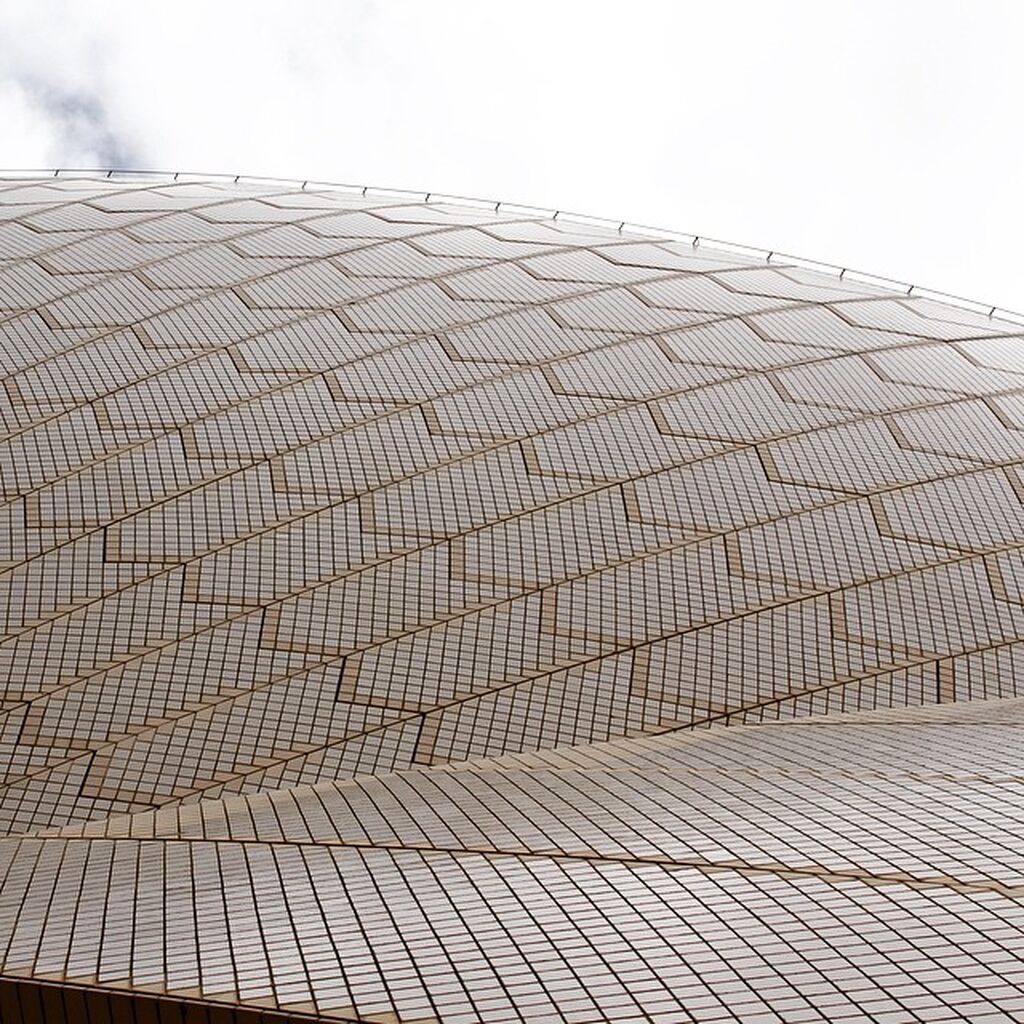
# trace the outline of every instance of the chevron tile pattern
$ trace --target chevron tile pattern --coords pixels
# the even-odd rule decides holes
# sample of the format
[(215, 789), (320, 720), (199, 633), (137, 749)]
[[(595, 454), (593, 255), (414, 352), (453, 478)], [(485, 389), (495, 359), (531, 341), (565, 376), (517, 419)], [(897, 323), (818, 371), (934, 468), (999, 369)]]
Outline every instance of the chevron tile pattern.
[(200, 1020), (361, 1020), (392, 1024), (509, 1022), (908, 1021), (1024, 1020), (1021, 970), (1024, 824), (1020, 771), (1006, 744), (1019, 742), (1024, 681), (1024, 335), (1021, 325), (788, 264), (531, 213), (275, 185), (86, 177), (0, 181), (0, 828), (0, 1013), (43, 1021), (61, 999), (102, 1020)]

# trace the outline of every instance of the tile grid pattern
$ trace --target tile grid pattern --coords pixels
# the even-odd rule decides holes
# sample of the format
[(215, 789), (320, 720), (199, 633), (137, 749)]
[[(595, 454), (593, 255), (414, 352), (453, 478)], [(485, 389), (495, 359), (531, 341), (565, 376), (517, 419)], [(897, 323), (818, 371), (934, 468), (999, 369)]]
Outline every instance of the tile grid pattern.
[(2, 952), (7, 977), (64, 980), (106, 991), (130, 988), (220, 1005), (371, 1021), (859, 1021), (1010, 1021), (1024, 1013), (1024, 865), (1019, 841), (1024, 813), (1024, 778), (1017, 757), (1024, 727), (1024, 698), (690, 731), (205, 801), (0, 841)]
[(385, 1022), (1015, 1019), (1020, 1003), (1020, 776), (999, 745), (1019, 737), (1021, 687), (1024, 370), (1020, 325), (779, 263), (534, 215), (271, 186), (67, 179), (0, 183), (0, 816), (6, 999), (54, 999), (48, 982), (173, 995), (182, 1014), (218, 1007)]

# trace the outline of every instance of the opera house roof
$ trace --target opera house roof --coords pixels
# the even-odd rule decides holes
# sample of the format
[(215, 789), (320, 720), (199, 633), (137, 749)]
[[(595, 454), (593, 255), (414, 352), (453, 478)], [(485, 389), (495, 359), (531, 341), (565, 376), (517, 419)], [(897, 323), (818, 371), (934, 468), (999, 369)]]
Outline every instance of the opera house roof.
[(1013, 316), (739, 247), (516, 207), (293, 183), (86, 174), (0, 180), (0, 1021), (95, 1023), (274, 1024), (316, 1020), (405, 1024), (583, 1024), (1024, 1021), (1024, 326)]

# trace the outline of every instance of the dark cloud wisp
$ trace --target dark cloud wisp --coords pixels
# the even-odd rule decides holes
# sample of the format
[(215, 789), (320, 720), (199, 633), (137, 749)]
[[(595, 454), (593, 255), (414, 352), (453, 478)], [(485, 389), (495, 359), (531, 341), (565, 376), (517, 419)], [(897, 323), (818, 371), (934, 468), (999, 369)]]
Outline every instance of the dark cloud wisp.
[(75, 165), (117, 169), (136, 169), (145, 166), (144, 156), (139, 146), (115, 126), (107, 106), (95, 93), (46, 82), (30, 76), (16, 76), (11, 83), (20, 88), (49, 130), (52, 140), (52, 158), (55, 165)]

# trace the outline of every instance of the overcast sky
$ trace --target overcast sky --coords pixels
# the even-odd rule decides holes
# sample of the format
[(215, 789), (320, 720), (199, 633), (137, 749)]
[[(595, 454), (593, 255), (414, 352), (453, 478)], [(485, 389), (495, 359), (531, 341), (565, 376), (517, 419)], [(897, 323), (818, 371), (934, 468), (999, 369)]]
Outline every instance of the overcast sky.
[(1024, 133), (1024, 4), (1017, 0), (851, 2), (774, 0), (578, 3), (329, 0), (245, 1), (0, 0), (0, 167), (117, 166), (289, 176), (466, 194), (602, 215), (797, 253), (1024, 311)]

